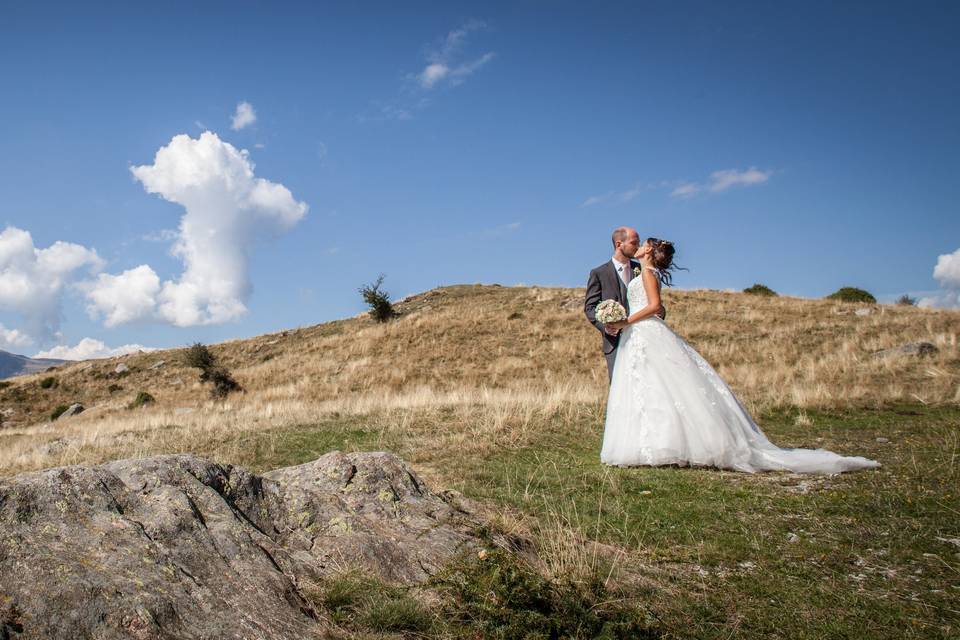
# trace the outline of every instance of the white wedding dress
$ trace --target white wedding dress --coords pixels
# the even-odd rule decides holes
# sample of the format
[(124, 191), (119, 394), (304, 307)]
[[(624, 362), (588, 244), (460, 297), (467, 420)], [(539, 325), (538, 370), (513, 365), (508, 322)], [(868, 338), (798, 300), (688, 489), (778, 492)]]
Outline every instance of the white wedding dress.
[[(622, 332), (609, 391), (600, 462), (619, 466), (680, 464), (709, 466), (746, 472), (785, 470), (802, 473), (834, 473), (881, 466), (877, 462), (861, 457), (845, 457), (823, 449), (782, 449), (771, 443), (714, 369), (690, 346), (657, 317), (649, 317), (625, 328)], [(641, 277), (635, 277), (628, 285), (629, 314), (647, 305), (647, 298)]]

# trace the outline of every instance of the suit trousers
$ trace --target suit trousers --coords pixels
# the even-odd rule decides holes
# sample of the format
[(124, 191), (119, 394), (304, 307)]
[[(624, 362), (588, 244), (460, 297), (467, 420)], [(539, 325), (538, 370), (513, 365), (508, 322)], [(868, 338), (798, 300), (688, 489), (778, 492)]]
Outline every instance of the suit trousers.
[(604, 354), (608, 370), (608, 382), (612, 381), (612, 373), (617, 354), (618, 349), (616, 348), (608, 354)]

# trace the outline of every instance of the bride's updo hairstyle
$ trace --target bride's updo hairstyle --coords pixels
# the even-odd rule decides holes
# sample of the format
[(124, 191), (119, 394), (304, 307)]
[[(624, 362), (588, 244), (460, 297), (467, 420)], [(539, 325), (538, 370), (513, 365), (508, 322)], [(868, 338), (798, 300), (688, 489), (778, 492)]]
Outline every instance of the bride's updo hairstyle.
[(650, 237), (645, 242), (650, 242), (652, 251), (650, 256), (654, 266), (659, 271), (658, 276), (662, 284), (668, 286), (672, 286), (672, 273), (677, 270), (686, 270), (681, 267), (676, 266), (673, 261), (675, 250), (673, 243), (669, 241)]

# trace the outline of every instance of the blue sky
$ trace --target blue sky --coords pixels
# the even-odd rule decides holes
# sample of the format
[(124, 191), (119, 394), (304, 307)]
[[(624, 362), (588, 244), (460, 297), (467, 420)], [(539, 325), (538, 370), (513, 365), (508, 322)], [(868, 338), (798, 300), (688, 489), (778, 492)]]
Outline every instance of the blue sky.
[[(385, 287), (395, 298), (445, 284), (484, 283), (584, 286), (589, 269), (610, 257), (609, 231), (622, 223), (677, 243), (680, 287), (741, 288), (759, 281), (785, 294), (818, 297), (850, 284), (890, 298), (909, 291), (939, 306), (956, 306), (960, 289), (960, 44), (960, 5), (941, 2), (890, 3), (542, 2), (470, 3), (88, 3), (0, 2), (0, 74), (4, 89), (0, 107), (0, 230), (0, 348), (31, 355), (91, 338), (110, 348), (130, 344), (162, 347), (223, 340), (354, 315), (364, 309), (356, 288), (385, 272)], [(198, 161), (214, 182), (213, 192), (196, 194), (181, 182)], [(239, 103), (250, 104), (254, 121), (233, 128)], [(259, 179), (272, 190), (268, 201), (249, 195)], [(240, 186), (222, 176), (253, 171)], [(203, 221), (184, 232), (181, 220)]]

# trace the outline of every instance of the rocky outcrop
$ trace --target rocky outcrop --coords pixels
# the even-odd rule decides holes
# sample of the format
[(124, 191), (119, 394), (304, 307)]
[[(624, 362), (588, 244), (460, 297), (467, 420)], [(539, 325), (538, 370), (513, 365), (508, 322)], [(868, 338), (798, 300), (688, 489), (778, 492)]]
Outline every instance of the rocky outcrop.
[(423, 580), (460, 549), (476, 545), (477, 516), (469, 506), (452, 495), (432, 493), (408, 466), (390, 453), (330, 453), (310, 463), (258, 476), (240, 467), (219, 464), (184, 454), (113, 462), (93, 467), (63, 467), (0, 479), (0, 638), (327, 638), (328, 624), (306, 595), (304, 586), (345, 568), (359, 567), (390, 579), (411, 583)]

